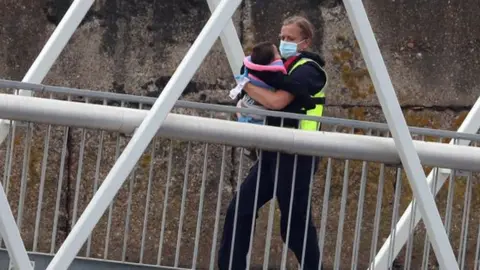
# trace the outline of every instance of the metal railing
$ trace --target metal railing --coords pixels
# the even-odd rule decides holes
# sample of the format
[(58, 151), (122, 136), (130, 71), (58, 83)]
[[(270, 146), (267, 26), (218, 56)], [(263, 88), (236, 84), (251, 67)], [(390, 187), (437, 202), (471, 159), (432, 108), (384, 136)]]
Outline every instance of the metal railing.
[[(152, 141), (124, 186), (78, 255), (91, 258), (184, 268), (215, 268), (224, 215), (228, 204), (252, 163), (244, 154), (245, 148), (165, 138), (159, 136)], [(121, 134), (105, 131), (25, 122), (11, 128), (7, 142), (0, 146), (0, 168), (3, 173), (2, 182), (28, 251), (54, 254), (59, 247), (129, 139), (129, 134)], [(323, 156), (310, 193), (313, 220), (318, 231), (321, 254), (324, 265), (342, 269), (351, 266), (362, 270), (368, 267), (386, 236), (390, 234), (400, 214), (413, 197), (402, 169), (397, 166), (359, 160), (342, 160)], [(437, 197), (437, 202), (459, 262), (461, 269), (477, 269), (480, 232), (478, 223), (480, 202), (471, 195), (479, 189), (477, 173), (455, 170), (451, 179)], [(276, 203), (272, 200), (260, 211), (253, 239), (250, 266), (267, 266), (277, 268), (283, 264), (290, 268), (298, 267), (297, 262), (290, 252), (285, 252), (278, 224), (280, 216)], [(423, 225), (411, 226), (412, 236), (396, 261), (407, 269), (429, 269), (435, 262)], [(99, 92), (72, 91), (64, 93), (73, 101), (101, 102), (106, 105), (135, 105), (145, 110), (155, 99)], [(388, 137), (388, 128), (385, 124), (328, 118), (321, 118), (323, 129), (343, 133), (353, 133)], [(177, 113), (227, 119), (238, 109), (180, 101), (176, 109)], [(426, 136), (439, 142), (451, 139), (472, 141), (472, 147), (476, 147), (480, 136), (420, 128), (410, 128), (416, 140), (423, 140)], [(65, 98), (53, 88), (46, 94), (52, 98)], [(395, 260), (392, 254), (388, 260)]]
[[(4, 89), (7, 93), (11, 93), (17, 89), (26, 89), (34, 92), (37, 97), (51, 98), (81, 102), (87, 102), (95, 104), (102, 104), (112, 106), (118, 106), (132, 108), (150, 109), (151, 105), (155, 102), (156, 98), (152, 97), (124, 94), (84, 89), (28, 83), (0, 79), (0, 89)], [(385, 123), (371, 122), (357, 120), (328, 117), (324, 116), (320, 117), (301, 115), (276, 111), (267, 111), (242, 108), (242, 109), (227, 105), (210, 104), (183, 100), (178, 100), (175, 105), (175, 110), (171, 112), (186, 113), (190, 108), (189, 114), (207, 116), (213, 112), (215, 118), (227, 119), (237, 112), (253, 113), (265, 116), (282, 117), (288, 119), (302, 119), (318, 121), (322, 123), (322, 130), (330, 130), (335, 127), (337, 131), (343, 127), (345, 131), (351, 128), (356, 128), (358, 133), (369, 129), (384, 132), (389, 132), (389, 126)], [(465, 133), (446, 130), (442, 130), (420, 127), (408, 127), (413, 136), (427, 136), (444, 138), (444, 142), (449, 138), (453, 138), (461, 140), (476, 140), (478, 137), (469, 133)], [(436, 139), (428, 138), (429, 142)]]

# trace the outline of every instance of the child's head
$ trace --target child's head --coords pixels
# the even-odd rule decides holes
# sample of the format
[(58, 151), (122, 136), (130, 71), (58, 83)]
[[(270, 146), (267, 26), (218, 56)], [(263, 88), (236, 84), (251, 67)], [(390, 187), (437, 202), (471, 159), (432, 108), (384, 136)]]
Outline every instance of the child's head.
[(254, 64), (263, 65), (267, 65), (271, 63), (276, 60), (281, 59), (281, 57), (279, 52), (277, 48), (273, 43), (269, 42), (262, 42), (253, 47), (251, 55), (251, 60)]

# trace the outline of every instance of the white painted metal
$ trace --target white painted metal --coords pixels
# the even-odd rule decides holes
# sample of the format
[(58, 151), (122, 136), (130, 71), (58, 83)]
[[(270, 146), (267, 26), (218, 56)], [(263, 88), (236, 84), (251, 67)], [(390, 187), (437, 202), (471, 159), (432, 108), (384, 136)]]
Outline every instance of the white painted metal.
[[(260, 148), (283, 151), (307, 155), (317, 155), (345, 159), (353, 159), (396, 164), (401, 162), (393, 140), (389, 138), (327, 132), (312, 132), (268, 126), (250, 125), (238, 122), (169, 113), (158, 133), (159, 136), (189, 141), (200, 141), (215, 144)], [(42, 98), (26, 97), (4, 94), (0, 94), (0, 117), (20, 121), (102, 130), (127, 134), (132, 134), (145, 118), (149, 111), (134, 109), (72, 102)], [(469, 170), (480, 170), (480, 148), (475, 147), (451, 145), (431, 142), (414, 141), (415, 148), (418, 153), (423, 164), (427, 166), (438, 166)]]
[[(45, 45), (24, 77), (22, 81), (32, 83), (41, 83), (66, 45), (82, 20), (94, 2), (94, 0), (75, 0), (67, 11), (58, 25)], [(0, 120), (0, 145), (5, 139), (9, 132), (10, 121)], [(32, 96), (32, 91), (24, 90), (19, 90), (18, 95), (28, 96)]]
[[(393, 257), (396, 258), (396, 257), (408, 239), (410, 224), (413, 212), (413, 204), (410, 203), (396, 225), (393, 249)], [(460, 127), (459, 127), (458, 132), (462, 132), (476, 134), (480, 128), (480, 97), (476, 102)], [(377, 254), (374, 261), (370, 267), (370, 269), (385, 269), (389, 268), (388, 261), (389, 250), (391, 246), (392, 235), (390, 235), (385, 242)], [(439, 172), (438, 174), (435, 194), (436, 195), (442, 187), (451, 173), (451, 169), (443, 169), (437, 168)], [(434, 182), (434, 170), (432, 170), (428, 176), (427, 181), (430, 187), (432, 187)], [(417, 208), (416, 208), (414, 223), (414, 228), (422, 218)], [(456, 145), (469, 145), (470, 141), (466, 140), (458, 140)], [(450, 140), (450, 145), (454, 145), (454, 140)]]
[(435, 253), (438, 261), (441, 268), (452, 270), (459, 269), (457, 262), (447, 235), (445, 230), (436, 204), (428, 186), (424, 172), (417, 154), (408, 128), (393, 87), (392, 83), (369, 21), (363, 4), (361, 0), (345, 0), (344, 3), (354, 31), (358, 41), (376, 90), (377, 95), (388, 123), (400, 157), (411, 186), (414, 196), (418, 203), (418, 207), (422, 215)]
[[(227, 57), (233, 75), (239, 73), (243, 62), (243, 58), (245, 57), (242, 46), (234, 25), (234, 24), (231, 18), (227, 23), (220, 36), (221, 41)], [(213, 12), (217, 6), (220, 1), (218, 0), (207, 0), (208, 5), (211, 12)]]
[(27, 270), (32, 269), (32, 267), (21, 236), (15, 221), (5, 193), (2, 185), (0, 183), (0, 203), (1, 207), (0, 216), (0, 233), (4, 240), (10, 257), (17, 269), (22, 270)]
[(222, 0), (202, 30), (162, 92), (159, 97), (138, 128), (113, 167), (64, 242), (52, 260), (47, 269), (52, 270), (67, 269), (106, 209), (109, 205), (147, 146), (162, 124), (177, 100), (199, 67), (223, 29), (241, 2), (241, 0)]
[[(95, 0), (75, 0), (70, 7), (36, 59), (22, 80), (24, 82), (37, 83), (41, 83), (67, 43), (90, 8)], [(2, 210), (0, 219), (1, 223), (2, 236), (5, 240), (8, 251), (10, 256), (13, 260), (15, 265), (21, 270), (28, 269), (32, 269), (28, 256), (16, 224), (5, 194), (2, 187), (0, 194), (0, 201)], [(10, 124), (17, 125), (7, 120), (0, 119), (0, 145), (6, 138), (10, 129)], [(24, 96), (31, 96), (33, 91), (19, 90), (18, 94)]]
[(10, 130), (10, 121), (4, 120), (5, 119), (0, 119), (0, 145), (6, 139)]

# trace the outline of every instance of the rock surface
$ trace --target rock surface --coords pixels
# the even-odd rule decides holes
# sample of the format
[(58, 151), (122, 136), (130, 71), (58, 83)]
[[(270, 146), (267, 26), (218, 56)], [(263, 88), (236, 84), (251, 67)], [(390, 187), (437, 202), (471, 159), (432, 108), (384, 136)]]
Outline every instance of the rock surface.
[[(208, 145), (208, 162), (204, 164), (205, 144), (158, 139), (154, 154), (147, 150), (138, 164), (138, 168), (117, 195), (109, 222), (108, 210), (93, 233), (90, 247), (85, 246), (78, 255), (156, 264), (159, 246), (162, 246), (161, 265), (192, 267), (194, 248), (198, 245), (197, 268), (209, 268), (214, 230), (218, 224), (218, 242), (226, 208), (236, 187), (237, 176), (248, 172), (249, 161), (242, 161), (243, 169), (239, 172), (240, 150), (216, 145)], [(471, 1), (453, 1), (440, 5), (434, 1), (386, 1), (368, 0), (364, 2), (408, 125), (456, 130), (479, 95), (479, 62), (480, 6)], [(173, 2), (145, 0), (127, 1), (103, 1), (96, 1), (43, 82), (47, 84), (156, 97), (162, 90), (207, 20), (210, 13), (205, 0), (184, 0)], [(128, 143), (128, 137), (105, 133), (102, 140), (100, 131), (65, 130), (61, 127), (53, 127), (50, 133), (47, 169), (43, 173), (44, 140), (48, 131), (46, 126), (35, 124), (29, 159), (23, 162), (26, 128), (18, 128), (13, 139), (14, 153), (9, 177), (4, 177), (3, 184), (9, 183), (8, 194), (14, 214), (22, 213), (22, 235), (28, 249), (43, 252), (56, 251), (93, 195), (94, 188), (104, 179), (114, 162), (116, 153)], [(344, 8), (339, 0), (259, 1), (247, 0), (242, 2), (233, 19), (246, 53), (257, 42), (265, 40), (276, 41), (280, 23), (286, 16), (297, 13), (307, 15), (317, 27), (315, 49), (325, 57), (329, 79), (327, 116), (379, 122), (385, 121), (370, 78)], [(17, 1), (5, 0), (0, 11), (0, 68), (1, 78), (21, 80), (72, 2), (67, 0)], [(232, 83), (232, 75), (221, 44), (218, 40), (183, 94), (182, 99), (219, 104), (232, 104), (226, 93)], [(325, 266), (334, 267), (338, 225), (343, 183), (344, 161), (333, 161), (331, 185), (324, 251)], [(363, 165), (356, 161), (349, 164), (348, 197), (343, 232), (342, 267), (350, 266), (354, 244), (356, 213)], [(379, 173), (379, 164), (370, 164), (368, 173), (357, 267), (365, 269), (369, 261)], [(395, 168), (387, 168), (378, 246), (389, 233), (393, 206)], [(252, 254), (252, 269), (263, 264), (268, 207), (263, 208), (259, 217)], [(455, 187), (455, 198), (452, 233), (457, 248), (461, 228), (464, 191), (467, 181), (462, 177)], [(327, 166), (324, 158), (313, 193), (313, 214), (319, 229)], [(276, 209), (269, 265), (277, 269), (281, 264), (282, 246), (278, 224), (279, 213)], [(472, 269), (477, 225), (472, 225), (468, 234), (467, 267)], [(423, 254), (424, 229), (422, 225), (417, 227), (413, 254)], [(205, 194), (199, 238), (196, 244), (197, 217), (203, 178)], [(35, 221), (42, 178), (45, 178), (41, 217), (36, 238)], [(400, 214), (411, 199), (408, 183), (403, 174)], [(228, 118), (228, 114), (201, 112), (188, 109), (175, 109), (179, 113)], [(3, 143), (0, 154), (1, 170), (8, 172), (8, 144)], [(439, 204), (443, 216), (447, 194), (444, 187)], [(150, 192), (147, 222), (144, 230), (147, 193), (150, 180)], [(289, 254), (288, 267), (296, 268), (294, 256)], [(222, 191), (219, 214), (217, 218), (218, 189)], [(163, 211), (167, 185), (169, 190), (165, 217)], [(422, 259), (420, 255), (414, 255), (412, 265), (418, 265)], [(178, 232), (181, 232), (180, 251), (176, 257)], [(478, 209), (480, 201), (474, 199), (469, 209)], [(478, 220), (479, 212), (471, 211), (471, 220)], [(23, 208), (18, 206), (19, 198), (26, 198)], [(406, 261), (403, 251), (398, 259), (399, 264)], [(52, 251), (52, 229), (57, 231)], [(27, 184), (22, 196), (22, 178)], [(179, 230), (181, 211), (183, 228)], [(101, 157), (97, 163), (99, 144)], [(173, 150), (169, 162), (169, 148)], [(54, 213), (58, 205), (58, 218)], [(474, 194), (479, 192), (475, 184)]]

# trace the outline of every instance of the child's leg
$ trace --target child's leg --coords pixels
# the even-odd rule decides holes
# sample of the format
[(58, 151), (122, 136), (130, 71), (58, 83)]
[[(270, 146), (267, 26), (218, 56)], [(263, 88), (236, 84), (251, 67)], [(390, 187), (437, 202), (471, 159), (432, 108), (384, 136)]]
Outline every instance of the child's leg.
[(255, 124), (262, 125), (264, 124), (264, 120), (262, 119), (257, 119), (250, 116), (245, 116), (247, 115), (240, 114), (239, 118), (238, 116), (238, 121), (241, 122)]
[(253, 161), (256, 161), (258, 157), (257, 152), (255, 148), (244, 148), (244, 151), (243, 152), (246, 157)]
[(238, 118), (238, 122), (249, 123), (252, 121), (252, 118), (248, 116), (245, 116), (241, 114), (240, 115)]
[(251, 119), (250, 123), (260, 125), (264, 125), (264, 121), (263, 119), (259, 119), (251, 118)]
[[(256, 119), (249, 116), (246, 116), (242, 114), (239, 114), (238, 121), (241, 122), (253, 124), (263, 125), (264, 124), (264, 120), (262, 119)], [(248, 158), (253, 161), (256, 161), (258, 157), (257, 150), (258, 149), (252, 148), (244, 148), (243, 151), (244, 155)]]
[[(242, 100), (241, 99), (237, 102), (236, 107), (238, 108), (242, 108), (241, 104)], [(235, 115), (238, 120), (241, 116), (241, 113), (237, 112), (236, 111)]]

